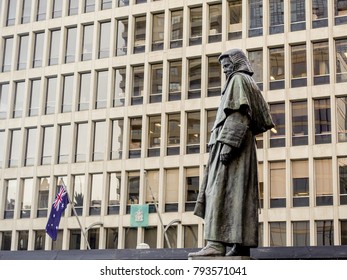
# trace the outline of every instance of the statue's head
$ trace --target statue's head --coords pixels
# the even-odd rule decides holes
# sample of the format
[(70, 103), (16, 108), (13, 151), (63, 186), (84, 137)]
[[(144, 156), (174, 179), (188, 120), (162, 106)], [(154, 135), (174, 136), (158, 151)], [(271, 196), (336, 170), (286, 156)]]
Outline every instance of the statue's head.
[(246, 73), (250, 75), (253, 75), (253, 70), (250, 64), (248, 59), (244, 53), (241, 49), (232, 49), (227, 51), (220, 55), (218, 59), (221, 64), (223, 68), (224, 73), (228, 76), (233, 74), (236, 72), (242, 72)]

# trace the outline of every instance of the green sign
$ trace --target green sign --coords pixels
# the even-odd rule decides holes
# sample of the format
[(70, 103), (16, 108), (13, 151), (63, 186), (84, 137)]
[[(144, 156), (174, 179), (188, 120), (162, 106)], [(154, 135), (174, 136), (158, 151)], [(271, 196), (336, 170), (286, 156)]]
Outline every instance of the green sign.
[(144, 205), (133, 204), (132, 206), (131, 204), (130, 215), (130, 223), (131, 227), (147, 227), (148, 225), (149, 206), (148, 204)]

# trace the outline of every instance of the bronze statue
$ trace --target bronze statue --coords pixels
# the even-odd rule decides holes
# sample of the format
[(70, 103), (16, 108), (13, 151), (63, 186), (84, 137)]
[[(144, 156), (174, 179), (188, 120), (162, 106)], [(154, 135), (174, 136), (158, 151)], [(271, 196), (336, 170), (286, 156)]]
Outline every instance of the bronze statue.
[(210, 153), (203, 180), (194, 210), (194, 214), (204, 219), (205, 226), (204, 231), (204, 237), (208, 244), (199, 252), (189, 254), (189, 256), (225, 256), (227, 247), (233, 247), (226, 255), (249, 255), (250, 247), (258, 247), (258, 206), (259, 200), (255, 136), (274, 127), (268, 105), (265, 101), (258, 87), (252, 77), (253, 71), (249, 62), (242, 50), (232, 49), (222, 54), (219, 59), (227, 78), (226, 83), (222, 91), (221, 100), (209, 141)]

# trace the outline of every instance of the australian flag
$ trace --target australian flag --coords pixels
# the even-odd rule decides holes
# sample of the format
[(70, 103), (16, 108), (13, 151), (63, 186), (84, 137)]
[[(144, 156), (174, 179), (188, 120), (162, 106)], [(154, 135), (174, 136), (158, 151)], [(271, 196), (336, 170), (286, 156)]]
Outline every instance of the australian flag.
[(52, 205), (51, 211), (46, 227), (46, 233), (53, 239), (51, 240), (56, 240), (57, 238), (58, 230), (61, 217), (69, 202), (69, 201), (66, 189), (65, 189), (64, 185), (61, 185), (59, 190)]

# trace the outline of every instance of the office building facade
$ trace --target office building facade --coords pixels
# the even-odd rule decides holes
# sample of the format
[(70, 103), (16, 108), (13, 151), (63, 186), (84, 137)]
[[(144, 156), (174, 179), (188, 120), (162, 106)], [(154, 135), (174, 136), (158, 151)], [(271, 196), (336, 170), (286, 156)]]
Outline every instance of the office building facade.
[[(70, 204), (61, 220), (57, 241), (52, 241), (44, 232), (52, 203), (59, 185), (64, 182), (82, 226), (88, 227), (87, 238), (92, 249), (112, 249), (135, 248), (140, 243), (147, 243), (152, 248), (190, 248), (204, 246), (203, 221), (192, 213), (208, 156), (208, 140), (220, 99), (220, 90), (225, 81), (217, 57), (229, 48), (241, 48), (247, 53), (255, 72), (254, 77), (270, 107), (277, 133), (269, 132), (257, 137), (259, 167), (260, 215), (259, 234), (260, 246), (298, 246), (347, 245), (347, 1), (331, 0), (225, 0), (221, 1), (79, 0), (60, 1), (0, 0), (0, 250), (61, 250), (86, 249), (86, 243)], [(149, 218), (147, 227), (131, 227), (130, 211), (133, 204), (149, 204)]]

